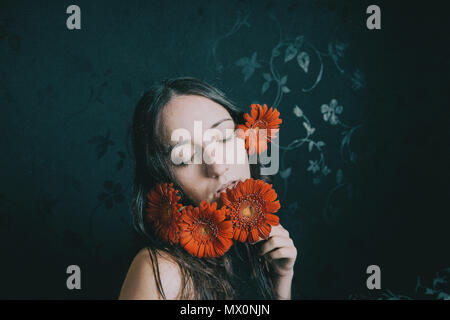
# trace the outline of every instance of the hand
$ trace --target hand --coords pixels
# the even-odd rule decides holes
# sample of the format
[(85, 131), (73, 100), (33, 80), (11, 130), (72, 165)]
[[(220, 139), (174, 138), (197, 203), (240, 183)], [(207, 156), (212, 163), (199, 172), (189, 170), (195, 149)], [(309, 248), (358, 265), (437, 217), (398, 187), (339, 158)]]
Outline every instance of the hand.
[(272, 227), (268, 240), (263, 242), (260, 249), (260, 255), (264, 256), (269, 263), (270, 269), (272, 276), (280, 278), (285, 277), (292, 277), (294, 272), (293, 268), (297, 257), (297, 250), (292, 240), (289, 236), (289, 232), (280, 225)]

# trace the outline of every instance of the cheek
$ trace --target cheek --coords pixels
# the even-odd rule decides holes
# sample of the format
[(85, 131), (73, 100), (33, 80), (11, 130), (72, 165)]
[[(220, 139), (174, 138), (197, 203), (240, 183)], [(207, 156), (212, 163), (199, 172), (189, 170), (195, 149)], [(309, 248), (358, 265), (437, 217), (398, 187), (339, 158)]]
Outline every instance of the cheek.
[[(194, 165), (189, 165), (186, 167), (182, 167), (174, 169), (173, 173), (177, 182), (182, 188), (185, 194), (195, 203), (200, 202), (203, 198), (203, 194), (202, 189), (204, 176), (203, 178), (199, 171), (200, 166)], [(191, 182), (195, 181), (195, 183)]]
[(245, 155), (245, 161), (238, 163), (233, 163), (228, 165), (229, 171), (228, 176), (229, 174), (229, 178), (233, 179), (238, 179), (243, 180), (247, 179), (251, 177), (250, 168), (250, 167), (247, 155)]
[(242, 180), (243, 180), (247, 179), (251, 177), (250, 170), (250, 166), (247, 161), (246, 164), (237, 165), (233, 165), (231, 168), (232, 172), (232, 177), (238, 178)]
[(239, 159), (239, 161), (237, 161), (230, 166), (231, 169), (234, 177), (238, 177), (242, 179), (246, 179), (250, 178), (250, 168), (248, 154), (246, 149), (244, 140), (239, 138), (236, 138), (236, 153), (237, 155), (236, 160)]

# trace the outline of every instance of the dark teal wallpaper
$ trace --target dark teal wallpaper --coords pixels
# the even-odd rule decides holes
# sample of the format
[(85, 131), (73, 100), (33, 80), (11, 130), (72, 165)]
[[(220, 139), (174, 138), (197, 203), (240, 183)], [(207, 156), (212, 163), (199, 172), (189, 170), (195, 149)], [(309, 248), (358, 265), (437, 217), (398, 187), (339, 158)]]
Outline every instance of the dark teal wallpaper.
[[(368, 30), (366, 24), (368, 3), (363, 1), (103, 1), (0, 1), (0, 146), (2, 151), (0, 170), (0, 299), (116, 299), (132, 258), (140, 248), (131, 226), (130, 203), (132, 190), (133, 162), (130, 134), (132, 115), (138, 99), (155, 81), (178, 76), (193, 76), (218, 86), (246, 112), (252, 102), (279, 108), (283, 122), (280, 133), (280, 171), (273, 179), (281, 202), (280, 221), (290, 233), (299, 251), (293, 286), (293, 299), (389, 299), (393, 298), (430, 299), (449, 299), (449, 172), (448, 77), (449, 71), (448, 30), (442, 25), (447, 19), (442, 11), (432, 6), (419, 10), (408, 3), (378, 2), (382, 11), (382, 30)], [(82, 290), (68, 290), (66, 268), (73, 264), (80, 266), (82, 274)], [(366, 267), (374, 264), (380, 266), (382, 290), (368, 290)], [(68, 30), (66, 9), (73, 3), (81, 8), (81, 30)]]

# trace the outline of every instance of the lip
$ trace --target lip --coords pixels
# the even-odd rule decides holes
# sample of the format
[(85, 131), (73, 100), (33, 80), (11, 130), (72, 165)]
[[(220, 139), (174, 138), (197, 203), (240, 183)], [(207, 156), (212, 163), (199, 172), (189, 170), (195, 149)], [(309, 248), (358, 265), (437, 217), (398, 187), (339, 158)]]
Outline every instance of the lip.
[(235, 180), (228, 182), (220, 186), (215, 193), (216, 198), (219, 198), (221, 193), (230, 188), (232, 188), (236, 186), (239, 181), (238, 180)]

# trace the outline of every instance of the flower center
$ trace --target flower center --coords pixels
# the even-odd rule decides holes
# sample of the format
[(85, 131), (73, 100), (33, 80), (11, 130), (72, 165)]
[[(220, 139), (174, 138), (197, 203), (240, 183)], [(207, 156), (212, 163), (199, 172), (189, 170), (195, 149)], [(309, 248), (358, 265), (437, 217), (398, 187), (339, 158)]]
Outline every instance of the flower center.
[(246, 206), (242, 211), (243, 216), (248, 217), (252, 217), (255, 212), (254, 208), (251, 206)]
[(169, 206), (169, 208), (167, 208), (166, 213), (168, 218), (171, 218), (172, 214), (172, 210)]
[(208, 231), (206, 227), (207, 226), (202, 226), (201, 225), (200, 230), (203, 235), (208, 235)]
[(205, 221), (199, 221), (195, 228), (195, 231), (193, 232), (193, 236), (195, 240), (201, 243), (205, 243), (208, 242), (213, 241), (216, 236), (218, 231), (216, 227), (209, 222)]
[(233, 219), (235, 224), (242, 226), (251, 226), (259, 224), (263, 219), (264, 221), (265, 217), (262, 198), (261, 200), (259, 196), (252, 194), (250, 194), (245, 196), (239, 200), (240, 203), (236, 206), (237, 214)]

